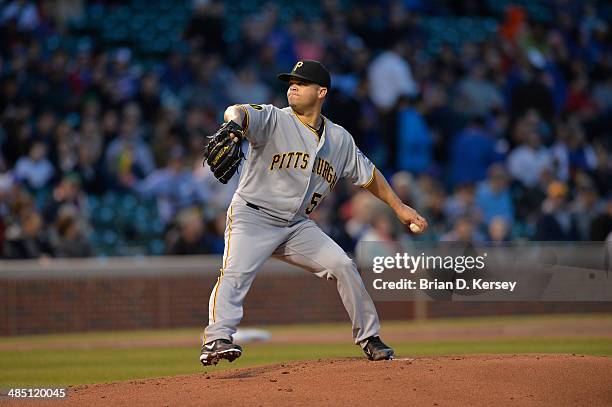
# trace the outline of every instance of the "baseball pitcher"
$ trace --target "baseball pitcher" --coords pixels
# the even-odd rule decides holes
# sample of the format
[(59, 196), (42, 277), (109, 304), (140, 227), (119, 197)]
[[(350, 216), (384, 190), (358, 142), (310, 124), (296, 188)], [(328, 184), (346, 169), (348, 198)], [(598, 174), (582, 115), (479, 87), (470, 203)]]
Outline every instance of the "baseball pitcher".
[(243, 315), (243, 301), (260, 267), (271, 256), (301, 267), (322, 278), (335, 280), (342, 301), (351, 319), (354, 342), (361, 347), (370, 360), (393, 359), (394, 351), (379, 339), (380, 325), (375, 307), (353, 262), (342, 249), (308, 217), (333, 189), (340, 178), (345, 178), (367, 190), (390, 206), (402, 223), (411, 225), (413, 231), (421, 233), (427, 229), (427, 221), (414, 210), (400, 201), (383, 176), (358, 148), (348, 131), (321, 115), (321, 108), (331, 84), (329, 72), (319, 61), (304, 60), (296, 63), (291, 73), (280, 74), (278, 78), (289, 83), (287, 94), (288, 107), (281, 109), (271, 105), (243, 104), (228, 107), (224, 114), (225, 123), (210, 140), (205, 150), (205, 160), (219, 181), (225, 183), (233, 176), (244, 157), (240, 147), (242, 138), (247, 138), (250, 147), (240, 175), (239, 185), (227, 212), (225, 247), (220, 274), (210, 296), (209, 307), (209, 324), (205, 329), (200, 361), (205, 365), (217, 364), (222, 358), (231, 361), (241, 356), (242, 348), (233, 343), (233, 335)]

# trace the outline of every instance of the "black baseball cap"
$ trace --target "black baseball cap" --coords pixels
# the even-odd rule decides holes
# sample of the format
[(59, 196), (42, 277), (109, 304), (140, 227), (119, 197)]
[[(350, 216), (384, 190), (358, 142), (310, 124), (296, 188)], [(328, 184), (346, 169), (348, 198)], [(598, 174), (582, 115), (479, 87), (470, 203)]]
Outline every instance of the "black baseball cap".
[(309, 82), (315, 83), (323, 87), (330, 88), (331, 82), (330, 74), (323, 64), (318, 61), (310, 60), (302, 60), (297, 62), (290, 73), (283, 73), (278, 75), (278, 79), (288, 82), (293, 78), (300, 79)]

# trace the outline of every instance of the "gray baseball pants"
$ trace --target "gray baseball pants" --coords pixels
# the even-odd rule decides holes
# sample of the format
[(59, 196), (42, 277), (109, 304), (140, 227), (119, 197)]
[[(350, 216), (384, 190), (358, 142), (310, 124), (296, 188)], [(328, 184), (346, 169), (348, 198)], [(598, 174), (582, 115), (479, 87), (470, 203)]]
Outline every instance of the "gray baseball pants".
[(210, 296), (209, 305), (209, 324), (204, 331), (204, 343), (219, 339), (231, 340), (243, 316), (243, 301), (259, 269), (270, 256), (301, 267), (323, 278), (336, 281), (339, 294), (352, 322), (353, 337), (356, 344), (372, 335), (378, 335), (380, 327), (377, 312), (354, 263), (341, 248), (310, 219), (305, 219), (290, 223), (268, 214), (262, 209), (256, 209), (248, 205), (236, 194), (227, 212), (227, 220), (225, 232), (225, 246), (221, 272)]

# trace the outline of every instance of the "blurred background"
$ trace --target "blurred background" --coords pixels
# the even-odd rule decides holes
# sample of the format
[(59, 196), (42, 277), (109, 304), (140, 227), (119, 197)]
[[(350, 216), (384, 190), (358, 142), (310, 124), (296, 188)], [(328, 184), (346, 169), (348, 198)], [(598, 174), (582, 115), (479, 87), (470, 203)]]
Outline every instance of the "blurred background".
[[(612, 61), (611, 4), (601, 1), (545, 0), (522, 1), (488, 0), (450, 1), (439, 0), (367, 1), (331, 0), (318, 2), (125, 0), (121, 1), (47, 0), (2, 0), (0, 8), (0, 254), (9, 259), (60, 257), (208, 254), (222, 254), (226, 209), (239, 177), (224, 187), (202, 165), (202, 140), (220, 125), (224, 108), (233, 103), (269, 103), (286, 107), (285, 86), (275, 75), (291, 68), (298, 59), (320, 59), (332, 73), (332, 87), (323, 114), (349, 130), (362, 150), (388, 178), (402, 199), (429, 219), (430, 231), (417, 239), (429, 241), (511, 241), (516, 239), (586, 241), (612, 239)], [(312, 216), (346, 251), (353, 252), (358, 241), (414, 239), (369, 193), (342, 182)]]

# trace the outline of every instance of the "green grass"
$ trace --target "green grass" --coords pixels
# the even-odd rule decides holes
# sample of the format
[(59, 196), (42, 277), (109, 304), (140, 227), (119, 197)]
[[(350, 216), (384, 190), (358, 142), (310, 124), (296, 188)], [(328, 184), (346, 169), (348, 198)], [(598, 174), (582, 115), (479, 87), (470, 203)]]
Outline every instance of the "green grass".
[[(0, 388), (15, 386), (58, 386), (126, 380), (131, 379), (188, 374), (296, 360), (361, 356), (361, 350), (350, 344), (319, 344), (305, 345), (253, 344), (245, 346), (245, 355), (232, 364), (224, 363), (216, 367), (203, 369), (198, 363), (198, 347), (172, 347), (113, 349), (104, 348), (94, 349), (72, 349), (0, 351)], [(556, 338), (523, 338), (512, 340), (452, 341), (437, 341), (393, 343), (399, 357), (434, 355), (482, 353), (569, 353), (612, 356), (612, 341), (608, 338), (574, 338), (570, 339)]]
[[(200, 328), (130, 331), (97, 332), (11, 337), (0, 337), (0, 389), (12, 386), (61, 386), (197, 373), (297, 360), (350, 357), (363, 357), (361, 351), (350, 342), (350, 323), (281, 326), (265, 327), (274, 335), (283, 333), (300, 337), (301, 333), (324, 337), (328, 335), (346, 335), (346, 342), (319, 344), (278, 344), (262, 343), (245, 345), (245, 354), (232, 364), (224, 362), (218, 366), (204, 369), (198, 362)], [(441, 336), (442, 340), (390, 342), (399, 357), (483, 353), (569, 353), (612, 356), (612, 342), (608, 334), (603, 337), (560, 337), (514, 337), (480, 340), (461, 340)], [(561, 323), (572, 331), (579, 321), (591, 320), (599, 326), (610, 326), (612, 315), (606, 314), (587, 315), (559, 315), (459, 318), (411, 322), (386, 321), (383, 325), (383, 337), (386, 332), (418, 333), (442, 331), (446, 328), (511, 327), (521, 327), (544, 326), (548, 323)], [(123, 344), (123, 349), (114, 344)], [(148, 342), (147, 346), (138, 346)]]
[[(203, 327), (201, 328), (186, 328), (151, 330), (136, 330), (54, 334), (0, 337), (0, 345), (21, 344), (61, 344), (68, 347), (72, 344), (80, 344), (91, 341), (102, 341), (106, 340), (114, 342), (146, 340), (158, 340), (182, 338), (187, 338), (197, 344)], [(578, 320), (582, 321), (589, 320), (608, 322), (612, 320), (612, 314), (562, 314), (558, 315), (532, 315), (473, 317), (465, 318), (445, 318), (421, 321), (384, 321), (382, 325), (383, 333), (385, 329), (400, 329), (404, 332), (418, 332), (424, 329), (459, 327), (467, 328), (483, 326), (494, 327), (504, 326), (509, 323), (518, 324), (535, 324), (555, 321), (566, 322), (571, 326), (572, 322)], [(350, 339), (350, 322), (342, 323), (302, 324), (263, 327), (274, 335), (276, 333), (319, 333), (323, 336), (327, 333), (343, 333)]]

